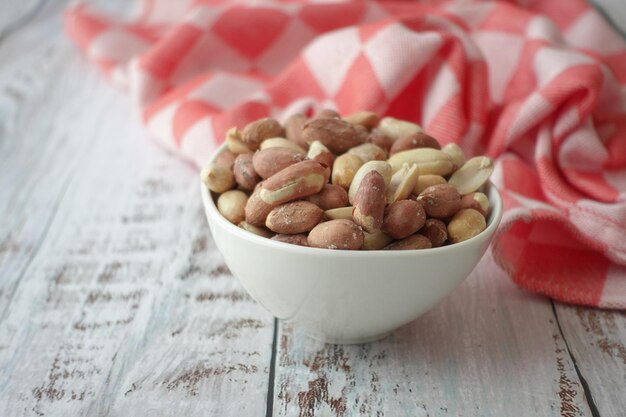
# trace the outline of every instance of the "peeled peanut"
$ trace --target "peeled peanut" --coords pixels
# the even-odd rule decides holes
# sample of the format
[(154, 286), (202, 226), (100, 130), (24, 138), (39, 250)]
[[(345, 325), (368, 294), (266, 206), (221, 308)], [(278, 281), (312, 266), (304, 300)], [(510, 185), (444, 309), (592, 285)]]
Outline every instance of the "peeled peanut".
[(387, 159), (387, 154), (385, 150), (378, 146), (372, 143), (364, 143), (348, 150), (348, 154), (356, 155), (366, 162), (373, 160), (383, 160)]
[(347, 190), (350, 186), (356, 173), (365, 162), (358, 156), (350, 154), (343, 154), (336, 157), (333, 164), (331, 179), (332, 183), (340, 186)]
[(318, 141), (315, 141), (310, 144), (307, 154), (307, 158), (318, 162), (332, 168), (335, 158), (328, 148)]
[(286, 235), (288, 234), (276, 234), (271, 239), (273, 240), (291, 244), (302, 246), (308, 246), (307, 236), (304, 234)]
[(379, 121), (379, 117), (376, 113), (369, 111), (359, 111), (361, 112), (354, 113), (343, 118), (344, 120), (349, 122), (355, 124), (361, 125), (370, 130), (376, 126)]
[(471, 209), (463, 209), (458, 211), (450, 221), (447, 227), (449, 238), (452, 243), (458, 243), (469, 239), (476, 236), (486, 229), (486, 222), (484, 216), (478, 211)]
[(431, 218), (426, 220), (422, 228), (419, 230), (421, 234), (427, 237), (431, 242), (433, 248), (442, 246), (448, 238), (448, 234), (446, 224), (442, 221), (438, 219)]
[(259, 196), (264, 202), (273, 206), (299, 199), (315, 194), (321, 191), (328, 179), (328, 174), (324, 166), (314, 161), (306, 160), (289, 166), (265, 180), (259, 192)]
[(261, 227), (255, 226), (245, 221), (242, 221), (237, 225), (241, 228), (249, 232), (265, 238), (271, 238), (273, 235), (273, 233), (265, 228), (266, 227)]
[(350, 204), (354, 202), (354, 198), (362, 180), (370, 171), (376, 171), (380, 173), (385, 181), (385, 185), (388, 185), (390, 182), (392, 174), (391, 167), (387, 162), (383, 161), (369, 161), (362, 165), (358, 170), (354, 176), (351, 183), (348, 192)]
[(462, 149), (455, 143), (449, 143), (442, 148), (442, 151), (447, 154), (451, 157), (453, 163), (457, 169), (463, 165), (465, 161), (464, 153)]
[(417, 182), (413, 191), (414, 194), (418, 195), (425, 189), (433, 185), (442, 184), (447, 183), (446, 179), (439, 175), (426, 174), (428, 175), (419, 175)]
[(306, 153), (305, 149), (297, 144), (285, 138), (281, 137), (273, 137), (264, 140), (260, 145), (259, 149), (264, 150), (272, 148), (287, 148), (303, 154), (307, 154)]
[(252, 161), (254, 169), (262, 178), (266, 179), (285, 168), (295, 163), (303, 161), (306, 156), (302, 153), (288, 148), (274, 147), (261, 150), (255, 153), (252, 158)]
[(202, 181), (209, 190), (218, 193), (224, 192), (234, 187), (235, 183), (235, 178), (231, 170), (225, 166), (214, 162), (202, 169), (200, 176)]
[(494, 168), (493, 162), (489, 157), (483, 156), (478, 156), (472, 158), (463, 164), (463, 166), (453, 173), (448, 182), (452, 186), (456, 188), (460, 194), (464, 195), (478, 190), (489, 178)]
[(424, 236), (418, 233), (416, 233), (406, 238), (392, 243), (384, 248), (386, 250), (412, 250), (427, 249), (432, 247), (430, 240)]
[(236, 154), (232, 152), (228, 149), (224, 149), (223, 151), (218, 154), (214, 161), (216, 164), (221, 165), (227, 168), (232, 171), (232, 168), (234, 164), (234, 162), (238, 154)]
[(332, 220), (321, 223), (311, 230), (307, 238), (309, 246), (320, 248), (346, 250), (358, 250), (363, 246), (364, 236), (362, 229), (357, 224), (350, 220), (340, 219), (336, 220)]
[(417, 232), (424, 224), (426, 220), (426, 214), (421, 204), (415, 201), (409, 200), (400, 200), (389, 205), (385, 210), (384, 219), (382, 229), (385, 233), (394, 239), (403, 239)]
[(313, 119), (305, 124), (303, 130), (303, 138), (308, 143), (318, 140), (323, 144), (332, 152), (336, 154), (340, 154), (345, 152), (349, 149), (363, 142), (365, 139), (360, 136), (355, 128), (355, 126), (343, 120), (336, 118)]
[(281, 234), (295, 234), (307, 232), (317, 225), (322, 219), (323, 211), (314, 204), (306, 201), (296, 201), (280, 205), (272, 209), (268, 215), (265, 223), (266, 227), (275, 232)]
[(226, 138), (226, 142), (228, 150), (236, 154), (241, 154), (250, 153), (254, 151), (250, 148), (242, 141), (241, 136), (236, 127), (233, 127), (227, 131)]
[(287, 139), (293, 142), (304, 149), (307, 145), (302, 136), (302, 132), (304, 124), (309, 120), (304, 114), (298, 113), (294, 113), (284, 122), (285, 132)]
[(454, 166), (449, 155), (439, 150), (430, 148), (418, 148), (399, 152), (391, 156), (388, 161), (394, 172), (400, 169), (404, 163), (413, 164), (417, 165), (419, 170), (419, 175), (432, 174), (444, 176), (451, 173)]
[(326, 210), (324, 213), (324, 217), (329, 220), (333, 220), (342, 219), (352, 220), (352, 215), (354, 208), (353, 206), (344, 207)]
[(392, 175), (387, 191), (387, 202), (390, 204), (396, 201), (408, 198), (414, 190), (416, 184), (419, 176), (419, 172), (417, 166), (413, 165), (404, 164), (402, 168)]
[(354, 205), (353, 218), (355, 222), (362, 227), (364, 231), (372, 233), (380, 229), (382, 225), (384, 216), (386, 202), (385, 181), (382, 175), (378, 172), (374, 170), (368, 172), (361, 181), (354, 198)]
[(424, 208), (428, 216), (430, 217), (442, 219), (452, 216), (461, 208), (461, 196), (455, 188), (447, 184), (438, 184), (427, 188), (418, 196), (418, 200), (424, 203)]
[(272, 209), (273, 205), (267, 203), (261, 199), (259, 195), (261, 190), (259, 187), (258, 189), (254, 191), (250, 197), (249, 197), (245, 207), (245, 219), (247, 223), (256, 226), (264, 226), (267, 216)]
[(337, 185), (331, 184), (325, 184), (321, 191), (318, 193), (307, 197), (306, 200), (315, 204), (323, 210), (328, 210), (348, 206), (348, 195), (345, 189)]
[(461, 208), (469, 208), (474, 209), (481, 213), (483, 216), (487, 216), (489, 209), (489, 199), (484, 193), (476, 192), (465, 195), (461, 199)]
[(418, 125), (414, 123), (390, 117), (384, 117), (379, 123), (377, 129), (383, 134), (395, 140), (397, 140), (405, 136), (422, 131), (422, 128)]
[(364, 250), (378, 250), (383, 248), (389, 244), (393, 241), (393, 239), (381, 231), (379, 230), (372, 233), (364, 232), (364, 242), (362, 248)]
[(390, 152), (392, 155), (399, 152), (411, 149), (426, 148), (441, 149), (439, 142), (434, 138), (430, 136), (423, 132), (418, 132), (402, 137), (395, 141), (391, 147)]
[(245, 219), (245, 206), (249, 197), (245, 193), (239, 190), (230, 190), (220, 194), (217, 200), (217, 207), (219, 212), (228, 220), (232, 223), (238, 224)]
[(260, 145), (265, 139), (284, 136), (285, 132), (279, 122), (271, 118), (263, 118), (250, 123), (244, 127), (240, 138), (247, 147), (253, 150), (258, 149)]
[(233, 173), (236, 181), (242, 189), (249, 190), (253, 190), (260, 180), (259, 176), (255, 170), (253, 164), (253, 154), (240, 154), (235, 160), (233, 167)]

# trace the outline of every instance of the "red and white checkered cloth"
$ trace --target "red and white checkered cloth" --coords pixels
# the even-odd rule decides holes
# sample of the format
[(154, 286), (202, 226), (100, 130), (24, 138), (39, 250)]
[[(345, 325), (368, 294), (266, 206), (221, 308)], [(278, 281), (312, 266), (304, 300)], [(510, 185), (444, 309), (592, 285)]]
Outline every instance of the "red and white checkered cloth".
[(458, 142), (468, 154), (486, 153), (497, 160), (495, 180), (503, 195), (506, 210), (494, 250), (498, 260), (519, 286), (566, 302), (611, 308), (626, 308), (626, 43), (582, 0), (525, 0), (501, 2), (311, 1), (190, 1), (144, 0), (142, 15), (130, 23), (115, 19), (80, 4), (66, 12), (64, 27), (77, 44), (114, 82), (129, 90), (152, 134), (169, 147), (201, 165), (222, 140), (226, 129), (269, 114), (280, 119), (293, 112), (332, 107), (346, 114), (363, 108), (415, 121), (443, 143)]

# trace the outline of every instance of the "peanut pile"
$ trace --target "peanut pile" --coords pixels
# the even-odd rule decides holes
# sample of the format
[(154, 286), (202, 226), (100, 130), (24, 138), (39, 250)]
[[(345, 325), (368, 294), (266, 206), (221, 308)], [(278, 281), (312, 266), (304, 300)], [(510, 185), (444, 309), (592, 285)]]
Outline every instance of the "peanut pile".
[(437, 140), (423, 132), (417, 124), (389, 117), (380, 119), (374, 112), (362, 111), (343, 118), (333, 110), (323, 110), (311, 119), (302, 114), (294, 114), (288, 118), (283, 126), (274, 119), (264, 118), (248, 124), (242, 131), (232, 127), (226, 135), (227, 148), (201, 172), (201, 180), (217, 197), (217, 209), (227, 220), (252, 233), (286, 243), (321, 248), (351, 250), (396, 250), (423, 249), (461, 242), (477, 235), (486, 228), (489, 200), (480, 190), (494, 170), (491, 159), (483, 155), (466, 160), (460, 147), (452, 142), (442, 148)]

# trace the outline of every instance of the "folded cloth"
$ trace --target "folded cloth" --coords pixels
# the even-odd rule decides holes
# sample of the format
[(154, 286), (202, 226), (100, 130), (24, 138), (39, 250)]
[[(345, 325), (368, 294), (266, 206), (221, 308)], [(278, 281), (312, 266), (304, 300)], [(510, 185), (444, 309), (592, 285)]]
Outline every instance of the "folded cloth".
[(485, 153), (497, 160), (494, 181), (501, 191), (506, 209), (493, 249), (499, 263), (519, 286), (566, 302), (610, 308), (626, 308), (626, 44), (593, 9), (582, 0), (466, 1), (459, 2), (353, 1), (331, 2), (291, 1), (188, 1), (145, 0), (141, 15), (131, 22), (110, 18), (82, 3), (66, 10), (65, 27), (72, 40), (116, 83), (129, 90), (150, 132), (160, 141), (200, 166), (223, 139), (225, 130), (268, 114), (282, 120), (286, 115), (329, 107), (345, 113), (366, 109), (418, 122), (443, 143), (458, 142), (467, 154)]

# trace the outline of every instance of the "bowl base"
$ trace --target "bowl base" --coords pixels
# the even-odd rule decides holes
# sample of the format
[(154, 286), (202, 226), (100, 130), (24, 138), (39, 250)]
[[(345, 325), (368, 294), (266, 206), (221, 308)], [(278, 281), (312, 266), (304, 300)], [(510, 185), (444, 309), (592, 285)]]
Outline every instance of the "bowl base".
[(319, 334), (314, 334), (304, 331), (303, 333), (307, 336), (318, 341), (329, 344), (338, 344), (342, 345), (355, 344), (359, 344), (368, 343), (381, 340), (389, 336), (393, 332), (391, 331), (376, 335), (363, 337), (343, 339), (344, 338), (334, 338)]

